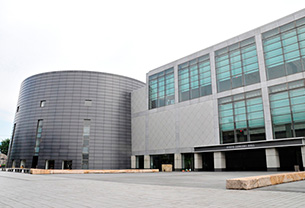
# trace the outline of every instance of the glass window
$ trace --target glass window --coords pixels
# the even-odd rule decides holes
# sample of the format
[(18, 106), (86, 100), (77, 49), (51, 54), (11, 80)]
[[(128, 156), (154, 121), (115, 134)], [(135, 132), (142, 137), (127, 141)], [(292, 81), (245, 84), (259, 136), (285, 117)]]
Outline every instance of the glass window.
[[(254, 37), (246, 40), (215, 52), (216, 56), (215, 58), (216, 64), (217, 84), (218, 92), (226, 91), (227, 90), (249, 85), (260, 82), (260, 78), (258, 70), (259, 70), (258, 65), (256, 47)], [(234, 51), (229, 52), (228, 49), (231, 50), (234, 48)]]
[[(171, 68), (157, 74), (157, 75), (158, 76), (154, 75), (149, 76), (149, 109), (151, 109), (173, 104), (174, 104), (175, 97), (171, 95), (174, 95), (174, 68)], [(184, 68), (188, 65), (186, 65), (181, 67), (181, 71), (179, 71), (179, 77), (180, 75), (185, 79), (180, 82), (183, 84), (188, 83), (187, 79), (189, 76), (187, 69)]]
[[(183, 101), (196, 98), (203, 96), (212, 94), (211, 81), (210, 63), (209, 59), (209, 55), (205, 55), (182, 64), (178, 66), (179, 72), (178, 70), (179, 78), (178, 76), (179, 98), (179, 102)], [(226, 63), (224, 62), (220, 64), (224, 66), (222, 70), (224, 73), (220, 75), (225, 77), (227, 72), (226, 71)], [(220, 61), (221, 63), (221, 58)]]
[(90, 128), (91, 120), (89, 119), (84, 119), (83, 134), (83, 139), (82, 156), (82, 168), (84, 169), (88, 169), (89, 167), (89, 150), (90, 132)]
[(34, 154), (36, 156), (38, 156), (40, 148), (40, 144), (42, 140), (42, 136), (43, 120), (41, 119), (37, 121), (36, 137), (35, 141)]
[(262, 98), (261, 97), (261, 93), (258, 89), (257, 91), (253, 91), (223, 98), (219, 99), (219, 115), (220, 129), (221, 143), (226, 143), (241, 142), (250, 141), (265, 140), (265, 130)]
[(90, 120), (86, 120), (88, 119), (84, 120), (83, 135), (84, 136), (90, 136)]
[(296, 23), (300, 20), (296, 20), (296, 21), (285, 25), (262, 34), (263, 40), (263, 44), (264, 54), (267, 72), (267, 76), (268, 80), (277, 78), (292, 74), (298, 73), (304, 71), (304, 64), (301, 63), (301, 60), (305, 58), (305, 54), (298, 49), (304, 47), (302, 42), (304, 33), (304, 26)]
[(41, 109), (43, 107), (45, 107), (46, 102), (47, 101), (44, 100), (40, 101), (40, 105)]
[(304, 126), (305, 122), (305, 106), (304, 102), (305, 98), (305, 93), (304, 80), (301, 80), (275, 86), (269, 88), (270, 95), (270, 102), (273, 130), (274, 137), (277, 139), (280, 138), (287, 138), (294, 137), (305, 136), (305, 128), (298, 129), (299, 126)]
[(87, 106), (91, 106), (92, 104), (92, 100), (85, 100), (85, 101), (84, 105)]

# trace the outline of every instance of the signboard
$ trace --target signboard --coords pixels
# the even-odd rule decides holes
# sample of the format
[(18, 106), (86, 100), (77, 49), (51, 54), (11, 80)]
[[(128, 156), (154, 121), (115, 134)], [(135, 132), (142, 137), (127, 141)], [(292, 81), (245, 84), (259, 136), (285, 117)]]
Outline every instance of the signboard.
[(288, 139), (270, 140), (266, 141), (248, 142), (229, 144), (225, 145), (225, 144), (209, 146), (194, 147), (195, 152), (211, 152), (223, 151), (244, 150), (249, 149), (270, 148), (282, 147), (295, 146), (301, 146), (305, 145), (305, 143), (303, 143), (303, 138), (292, 138)]

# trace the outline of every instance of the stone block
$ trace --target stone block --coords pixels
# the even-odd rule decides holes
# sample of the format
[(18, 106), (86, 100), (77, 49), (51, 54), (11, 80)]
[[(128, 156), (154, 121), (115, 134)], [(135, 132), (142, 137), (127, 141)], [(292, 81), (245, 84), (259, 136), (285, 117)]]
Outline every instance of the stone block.
[(305, 180), (305, 171), (301, 172), (285, 173), (270, 175), (257, 176), (249, 177), (230, 179), (226, 180), (226, 188), (229, 189), (235, 189), (248, 190), (261, 187), (279, 184), (288, 182), (292, 182), (296, 181)]
[(160, 171), (157, 169), (131, 169), (113, 170), (86, 170), (78, 169), (70, 170), (52, 169), (45, 170), (47, 169), (32, 169), (31, 168), (30, 173), (35, 175), (46, 174), (96, 174), (115, 173), (155, 173)]
[(172, 172), (172, 165), (170, 164), (162, 164), (162, 172)]

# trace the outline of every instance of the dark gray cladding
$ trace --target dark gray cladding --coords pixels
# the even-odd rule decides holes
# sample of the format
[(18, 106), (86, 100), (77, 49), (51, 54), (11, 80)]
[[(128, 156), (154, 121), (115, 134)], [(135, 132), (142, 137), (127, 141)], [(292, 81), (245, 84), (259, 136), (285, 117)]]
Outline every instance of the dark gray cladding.
[[(85, 119), (90, 119), (89, 154), (89, 169), (115, 169), (130, 168), (131, 144), (131, 100), (130, 92), (144, 86), (145, 84), (137, 80), (122, 76), (111, 74), (97, 72), (81, 71), (61, 71), (40, 74), (27, 78), (22, 84), (18, 102), (18, 109), (13, 123), (17, 125), (14, 133), (9, 156), (8, 167), (12, 167), (12, 160), (18, 168), (21, 164), (21, 160), (25, 162), (25, 167), (28, 168), (32, 166), (37, 129), (38, 120), (43, 119), (43, 123), (40, 147), (38, 158), (37, 168), (45, 168), (46, 160), (54, 160), (56, 169), (61, 169), (63, 161), (67, 161), (72, 160), (72, 169), (82, 169), (83, 133)], [(41, 107), (41, 101), (45, 101), (45, 106)], [(91, 100), (91, 107), (90, 102), (85, 104), (86, 100)]]

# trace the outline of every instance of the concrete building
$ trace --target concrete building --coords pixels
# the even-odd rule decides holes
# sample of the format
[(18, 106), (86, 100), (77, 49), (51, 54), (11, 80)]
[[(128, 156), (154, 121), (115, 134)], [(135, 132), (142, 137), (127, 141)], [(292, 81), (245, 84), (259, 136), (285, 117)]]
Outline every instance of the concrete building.
[(130, 168), (131, 140), (131, 125), (130, 92), (135, 89), (144, 86), (144, 83), (127, 77), (99, 72), (77, 71), (62, 71), (39, 74), (28, 78), (22, 83), (17, 107), (9, 153), (8, 167), (16, 167), (56, 169), (66, 169), (70, 168), (77, 169), (121, 169)]
[(161, 168), (161, 164), (172, 164), (174, 170), (188, 169), (195, 170), (294, 170), (295, 166), (303, 171), (305, 163), (305, 46), (305, 9), (263, 26), (160, 67), (147, 73), (147, 86), (132, 92), (132, 168)]
[(293, 14), (170, 63), (148, 72), (146, 84), (122, 76), (91, 72), (55, 72), (36, 75), (25, 80), (21, 88), (9, 153), (9, 166), (23, 167), (90, 169), (144, 168), (161, 168), (161, 164), (172, 164), (173, 170), (181, 169), (211, 171), (234, 170), (293, 170), (297, 168), (304, 170), (305, 160), (305, 9)]

